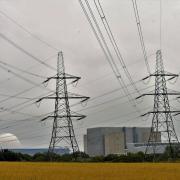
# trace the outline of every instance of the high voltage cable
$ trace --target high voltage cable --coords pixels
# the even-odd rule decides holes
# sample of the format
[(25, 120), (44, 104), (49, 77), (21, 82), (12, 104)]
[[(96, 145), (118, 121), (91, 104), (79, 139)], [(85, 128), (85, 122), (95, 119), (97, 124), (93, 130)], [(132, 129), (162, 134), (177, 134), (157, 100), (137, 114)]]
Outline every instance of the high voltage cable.
[(53, 67), (41, 60), (30, 53), (17, 44), (13, 41), (11, 40), (3, 34), (1, 33), (0, 32), (0, 37), (9, 43), (17, 49), (25, 54), (39, 63), (47, 67), (52, 70), (55, 70), (56, 72), (56, 68)]
[(23, 80), (26, 82), (27, 82), (36, 86), (40, 84), (34, 83), (36, 82), (29, 80), (31, 79), (26, 78), (23, 76), (15, 72), (4, 66), (0, 65), (0, 68), (8, 72), (9, 73), (10, 73)]
[[(90, 99), (89, 102), (97, 99), (98, 98), (102, 97), (106, 95), (108, 95), (112, 93), (116, 92), (122, 89), (123, 88), (118, 88), (113, 90), (100, 95)], [(0, 93), (0, 96), (3, 96), (11, 98), (23, 99), (27, 99), (31, 100), (35, 99), (34, 100), (38, 98), (36, 98), (22, 97), (11, 95), (4, 94)], [(139, 83), (142, 81), (140, 80), (139, 80), (134, 83)], [(126, 85), (127, 87), (131, 85), (132, 84), (128, 84)], [(40, 96), (38, 96), (39, 99)]]
[[(101, 106), (108, 103), (113, 103), (111, 102), (117, 101), (121, 99), (125, 98), (125, 96), (120, 96), (122, 97), (112, 99), (101, 103), (100, 104), (96, 104), (91, 106), (84, 109), (78, 110), (78, 112), (84, 111), (90, 109), (95, 108), (99, 106)], [(140, 91), (145, 90), (149, 88), (154, 87), (155, 86), (154, 85), (141, 89), (140, 90)], [(102, 111), (93, 112), (89, 114), (88, 115), (97, 113), (103, 111), (101, 110)], [(130, 102), (128, 101), (124, 102), (119, 104), (124, 104)], [(95, 101), (98, 97), (99, 99), (99, 96), (94, 99)], [(135, 92), (131, 93), (133, 94), (137, 93)], [(17, 107), (17, 105), (13, 106), (16, 107)], [(23, 109), (25, 108), (24, 106)], [(100, 97), (102, 97), (101, 95)], [(76, 103), (75, 105), (77, 105)], [(22, 109), (21, 107), (20, 109)]]
[(159, 0), (160, 6), (160, 18), (159, 16), (160, 20), (160, 27), (159, 32), (160, 40), (159, 38), (160, 42), (160, 49), (162, 52), (162, 0)]
[[(98, 40), (99, 44), (105, 55), (107, 60), (111, 67), (119, 83), (123, 89), (124, 92), (129, 100), (130, 104), (132, 104), (137, 110), (140, 113), (138, 108), (137, 107), (135, 99), (130, 96), (132, 95), (129, 95), (129, 91), (126, 87), (125, 89), (125, 84), (122, 78), (118, 68), (114, 60), (107, 44), (102, 33), (95, 17), (89, 4), (87, 0), (85, 0), (86, 5), (93, 20), (97, 29), (97, 31), (96, 30), (89, 16), (83, 3), (82, 4), (82, 0), (79, 0), (79, 2), (86, 17), (94, 33), (97, 40)], [(97, 34), (99, 33), (99, 35)], [(98, 36), (100, 35), (100, 37)], [(103, 45), (104, 43), (104, 47)], [(98, 33), (97, 32), (98, 31)]]
[[(86, 108), (82, 109), (77, 112), (79, 112), (93, 108), (103, 105), (107, 103), (110, 103), (118, 100), (121, 99), (125, 98), (125, 96), (122, 96), (112, 99), (109, 100), (101, 103), (90, 106)], [(94, 99), (108, 95), (112, 92), (115, 92), (119, 89), (116, 89), (112, 91), (96, 97)], [(150, 88), (155, 86), (156, 85), (151, 85), (151, 86), (144, 88), (143, 88), (138, 91), (142, 91)], [(121, 103), (122, 104), (128, 103), (128, 101)], [(173, 99), (170, 101), (178, 100), (176, 99), (177, 98)], [(135, 92), (132, 92), (132, 94), (135, 94)], [(168, 79), (167, 81), (169, 81)], [(93, 101), (93, 98), (92, 99)]]
[[(112, 94), (112, 93), (120, 91), (122, 88), (117, 88), (115, 89), (114, 89), (110, 91), (107, 92), (95, 97), (90, 99), (89, 101), (88, 99), (88, 102), (92, 101), (98, 97), (99, 99), (99, 97), (103, 97), (107, 95)], [(139, 80), (133, 83), (137, 84), (141, 82), (141, 80)], [(127, 87), (131, 86), (131, 82), (130, 84), (127, 84), (126, 87)]]
[[(10, 120), (6, 121), (8, 120), (2, 120), (1, 118), (1, 121), (9, 122), (5, 124), (4, 125), (3, 123), (4, 127), (1, 127), (0, 130), (5, 129), (9, 129), (7, 128), (13, 127), (18, 125), (18, 127), (20, 122), (22, 126), (23, 124), (21, 123), (33, 122), (37, 122), (35, 121), (39, 122), (39, 119), (48, 115), (50, 115), (54, 113), (53, 112), (47, 113), (32, 117), (35, 119), (30, 118), (22, 119), (14, 120), (13, 122)], [(16, 125), (13, 125), (14, 124)]]
[(57, 48), (51, 45), (46, 41), (42, 40), (42, 39), (35, 35), (22, 25), (8, 15), (6, 14), (1, 10), (0, 9), (0, 14), (7, 18), (8, 19), (15, 24), (20, 28), (31, 36), (47, 46), (54, 50), (59, 51)]
[(140, 20), (138, 8), (136, 0), (132, 0), (134, 12), (135, 17), (138, 30), (138, 34), (140, 39), (140, 42), (144, 58), (148, 73), (151, 74), (150, 66), (149, 65), (147, 55), (146, 49), (144, 41), (144, 39), (141, 26), (141, 22)]
[[(17, 107), (17, 105), (14, 106)], [(101, 95), (101, 97), (102, 97), (102, 96)], [(28, 102), (29, 102), (29, 101), (28, 100)], [(24, 103), (23, 102), (23, 104), (24, 104)], [(33, 104), (33, 103), (32, 102), (32, 104)], [(29, 106), (29, 105), (28, 104), (28, 106)], [(21, 109), (22, 109), (22, 108), (21, 107)]]
[[(37, 85), (35, 86), (34, 86), (30, 88), (28, 88), (20, 92), (13, 95), (13, 98), (18, 96), (26, 93), (32, 90), (33, 89), (34, 89), (42, 85)], [(12, 97), (7, 97), (9, 98), (6, 98), (0, 101), (0, 103), (6, 102), (7, 101), (11, 99), (12, 99)]]
[[(18, 104), (16, 104), (12, 106), (9, 109), (12, 110), (15, 108), (19, 107), (18, 107), (23, 105), (23, 107), (19, 108), (18, 110), (21, 110), (31, 106), (33, 105), (37, 102), (34, 101), (34, 98), (33, 99), (28, 100)], [(43, 96), (42, 95), (38, 96), (35, 97), (35, 99), (37, 99)], [(47, 93), (43, 95), (47, 95)], [(30, 103), (30, 104), (27, 104), (27, 103)], [(31, 104), (30, 102), (32, 102)], [(25, 105), (26, 103), (27, 105)], [(17, 109), (16, 110), (17, 110)], [(3, 117), (4, 117), (4, 116)]]
[[(4, 70), (9, 72), (10, 73), (11, 73), (21, 79), (24, 80), (24, 81), (34, 85), (34, 86), (23, 91), (21, 91), (21, 92), (14, 95), (12, 96), (16, 96), (15, 97), (25, 93), (37, 87), (39, 87), (49, 91), (50, 92), (55, 92), (53, 90), (42, 87), (42, 84), (39, 84), (35, 83), (32, 81), (17, 73), (16, 73), (9, 69), (1, 65), (0, 64), (0, 68), (2, 68)], [(1, 100), (0, 103), (4, 102), (12, 98), (8, 97), (8, 98)]]
[[(120, 116), (115, 117), (116, 120), (117, 118), (127, 117), (127, 116), (138, 112), (137, 111), (134, 111), (124, 114)], [(112, 117), (105, 120), (99, 121), (98, 122), (106, 122), (106, 121), (109, 121), (109, 119), (111, 119)], [(151, 106), (148, 106), (148, 107), (144, 108), (142, 110), (145, 110), (151, 107)], [(172, 99), (171, 101), (177, 100), (176, 99)], [(141, 118), (139, 116), (138, 117), (134, 118), (135, 120), (136, 118)], [(124, 120), (124, 121), (127, 121), (127, 120)], [(133, 118), (131, 118), (133, 120)], [(76, 127), (75, 129), (77, 129)], [(93, 113), (92, 113), (93, 114)], [(97, 122), (96, 123), (97, 123)]]
[(0, 96), (13, 98), (18, 99), (25, 99), (23, 100), (27, 99), (25, 100), (29, 99), (29, 100), (34, 98), (27, 97), (23, 97), (19, 96), (15, 97), (12, 95), (8, 94), (0, 93)]
[[(86, 4), (88, 8), (92, 18), (94, 22), (102, 40), (108, 53), (110, 58), (109, 60), (112, 64), (115, 69), (115, 71), (114, 71), (119, 83), (120, 83), (121, 86), (125, 88), (123, 90), (129, 100), (130, 103), (133, 104), (134, 108), (135, 106), (137, 110), (138, 111), (139, 111), (137, 107), (136, 106), (136, 101), (135, 103), (134, 97), (133, 99), (129, 93), (129, 91), (125, 86), (125, 84), (123, 80), (116, 64), (114, 60), (107, 44), (102, 33), (95, 17), (89, 4), (87, 0), (85, 0)], [(84, 5), (82, 4), (81, 4), (82, 6)], [(88, 14), (87, 15), (88, 17)]]
[(110, 41), (112, 45), (118, 59), (125, 73), (125, 74), (133, 87), (137, 92), (139, 94), (140, 94), (131, 76), (131, 75), (128, 70), (123, 58), (116, 41), (109, 24), (106, 18), (104, 11), (100, 2), (100, 0), (97, 0), (97, 3), (96, 0), (94, 0), (95, 5), (101, 20), (103, 24)]
[[(18, 109), (16, 108), (23, 105), (27, 103), (35, 100), (36, 99), (37, 99), (43, 95), (39, 96), (38, 96), (30, 99), (22, 103), (17, 104), (9, 108), (11, 110), (13, 110), (15, 107), (17, 110), (15, 111), (20, 110), (21, 110), (34, 104), (36, 103), (33, 102), (25, 106), (22, 107), (24, 108), (20, 108)], [(103, 94), (95, 97), (88, 101), (98, 100), (97, 99), (108, 95), (115, 92), (119, 91), (121, 88), (118, 88)], [(94, 107), (102, 105), (106, 103), (112, 102), (122, 98), (125, 98), (125, 96), (122, 96), (122, 97), (107, 101), (108, 102), (103, 102), (102, 104), (94, 105), (93, 108)], [(93, 107), (89, 107), (88, 108), (80, 110), (80, 111), (88, 109), (90, 109)], [(73, 105), (72, 106), (78, 105), (76, 104), (80, 104), (78, 103)], [(137, 83), (141, 82), (139, 81), (135, 82)], [(148, 87), (144, 88), (146, 89), (150, 88)], [(130, 84), (126, 85), (129, 86), (130, 86)], [(145, 89), (140, 89), (143, 90)]]
[[(37, 98), (22, 97), (20, 97), (16, 95), (9, 95), (0, 93), (0, 96), (3, 96), (8, 97), (8, 100), (12, 98), (23, 99), (27, 99), (32, 100)], [(100, 97), (102, 97), (106, 94), (108, 94), (107, 95), (118, 91), (122, 89), (123, 88), (119, 88), (115, 89), (106, 93), (105, 93), (90, 99), (89, 101), (91, 101), (95, 100)], [(134, 83), (138, 83), (142, 81), (137, 81)], [(24, 91), (20, 94), (22, 94), (26, 93), (26, 90), (24, 93)], [(131, 85), (132, 84), (128, 84), (127, 87)], [(27, 92), (28, 92), (29, 89), (27, 89)], [(30, 90), (32, 89), (31, 87)], [(79, 104), (81, 103), (76, 103)], [(7, 100), (6, 98), (5, 100)], [(39, 96), (38, 97), (39, 99)]]
[[(83, 85), (94, 83), (94, 82), (108, 77), (109, 76), (113, 75), (112, 71), (111, 73), (109, 73), (105, 75), (102, 76), (104, 77), (99, 77), (95, 79), (82, 84)], [(143, 60), (141, 59), (136, 60), (135, 62), (129, 63), (128, 62), (127, 67), (129, 67), (137, 64)], [(151, 54), (150, 55), (149, 53), (148, 58), (156, 54), (153, 53)], [(128, 86), (132, 86), (132, 84), (128, 84)], [(136, 84), (137, 81), (133, 82)], [(93, 98), (89, 99), (92, 100), (92, 99)], [(140, 79), (139, 81), (141, 81)]]
[[(15, 108), (16, 108), (23, 105), (23, 106), (23, 108), (20, 108), (15, 111), (20, 110), (25, 109), (25, 108), (35, 104), (34, 100), (37, 99), (43, 95), (39, 96), (38, 96), (30, 99), (22, 103), (20, 103), (10, 107), (9, 109), (12, 110)], [(97, 99), (105, 96), (118, 91), (121, 89), (119, 88), (120, 89), (116, 89), (112, 91), (105, 93), (99, 96), (97, 96), (93, 98), (91, 98), (93, 99), (88, 101), (98, 100)], [(25, 104), (29, 102), (31, 102), (32, 100), (33, 102), (25, 106), (24, 105)], [(73, 107), (77, 105), (77, 104), (81, 104), (82, 103), (77, 103), (71, 106), (72, 107)], [(115, 101), (113, 100), (115, 99), (108, 101), (110, 102)], [(88, 107), (88, 109), (90, 109), (93, 107)], [(99, 104), (97, 105), (94, 106), (97, 107), (95, 106), (100, 106)], [(119, 98), (118, 99), (116, 98), (115, 100), (118, 100)], [(82, 110), (86, 110), (87, 108), (86, 109), (82, 109)], [(105, 102), (103, 103), (107, 103), (109, 102)], [(122, 97), (125, 98), (125, 96)], [(145, 89), (147, 89), (146, 87)]]
[[(115, 117), (115, 120), (123, 117), (127, 117), (127, 115), (135, 113), (138, 113), (135, 111), (133, 112), (131, 112), (127, 114), (125, 114), (122, 116), (123, 115)], [(140, 117), (138, 116), (139, 117), (135, 117), (127, 119), (126, 118), (123, 122), (122, 120), (121, 123), (124, 122), (128, 122), (132, 120), (134, 120)], [(109, 122), (110, 117), (109, 119), (108, 117), (108, 119), (100, 121), (98, 121), (98, 123), (101, 122)], [(87, 127), (82, 127), (80, 128), (74, 128), (75, 130), (77, 129), (80, 130), (78, 129), (83, 129)], [(47, 126), (44, 128), (48, 128), (52, 126)], [(150, 107), (147, 107), (147, 108), (143, 108), (144, 110), (148, 108)], [(119, 122), (117, 123), (113, 123), (115, 124), (119, 124)], [(9, 142), (7, 141), (2, 141), (5, 142)], [(0, 130), (3, 129), (2, 127)], [(91, 126), (93, 125), (92, 123)], [(12, 136), (11, 134), (10, 137)], [(35, 130), (34, 132), (36, 132)], [(44, 137), (43, 135), (42, 137)]]
[[(94, 105), (88, 107), (80, 110), (77, 112), (79, 112), (93, 108), (95, 108), (102, 105), (116, 101), (120, 100), (121, 99), (125, 98), (125, 96), (119, 96), (121, 97), (117, 97), (113, 99), (111, 99), (107, 101)], [(145, 90), (149, 88), (154, 87), (154, 85), (138, 90), (140, 91)], [(130, 101), (125, 101), (127, 102), (123, 102), (122, 104), (128, 103)], [(135, 91), (130, 94), (134, 94), (137, 92)]]
[[(78, 112), (83, 111), (84, 110), (90, 109), (98, 106), (97, 106), (104, 105), (105, 103), (108, 103), (111, 102), (118, 100), (117, 98), (106, 102), (103, 102), (102, 104), (94, 105), (94, 106), (92, 106), (85, 109), (80, 110)], [(92, 112), (93, 113), (87, 114), (90, 115), (90, 114), (95, 114), (98, 113), (99, 111), (98, 112)], [(127, 102), (124, 102), (120, 104), (124, 104), (127, 103), (128, 101)], [(123, 96), (118, 99), (124, 98), (125, 96)], [(149, 87), (142, 89), (142, 90), (144, 90), (150, 87)], [(20, 109), (22, 109), (21, 107)], [(23, 108), (24, 109), (24, 107)], [(151, 86), (150, 86), (151, 87)], [(141, 91), (141, 90), (140, 90)], [(134, 92), (135, 93), (135, 92)], [(15, 107), (16, 107), (16, 106)]]
[[(11, 110), (27, 103), (32, 101), (34, 102), (26, 106), (29, 107), (31, 105), (35, 104), (34, 101), (34, 100), (39, 98), (43, 95), (38, 96), (33, 98), (28, 98), (27, 99), (28, 100), (22, 103), (17, 104), (9, 108), (10, 110), (11, 108)], [(95, 97), (89, 100), (89, 102), (96, 100), (99, 98), (103, 97), (118, 91), (122, 89), (120, 88), (116, 89), (115, 89), (111, 91), (105, 93)], [(80, 104), (82, 103), (77, 103), (75, 104), (74, 104), (70, 107), (73, 107), (79, 104)], [(11, 96), (9, 97), (16, 98), (16, 97), (19, 98), (16, 96)], [(135, 82), (137, 83), (141, 82), (139, 81)], [(22, 100), (24, 98), (26, 99), (24, 96), (23, 98), (22, 96)], [(129, 84), (128, 84), (127, 87), (131, 85)], [(25, 106), (24, 106), (23, 109), (27, 107)], [(145, 88), (145, 89), (149, 89), (147, 88), (149, 87)], [(47, 95), (47, 94), (48, 93), (44, 94)], [(126, 97), (124, 96), (123, 96), (124, 98)], [(103, 102), (106, 103), (108, 102)], [(20, 109), (22, 109), (21, 107)], [(134, 93), (135, 95), (135, 92)], [(21, 97), (20, 98), (21, 100)], [(116, 99), (117, 101), (117, 98)]]
[[(126, 116), (131, 114), (138, 113), (136, 111), (132, 111), (132, 112), (124, 114), (120, 116), (113, 117), (114, 119), (112, 120), (116, 119), (115, 120), (118, 118), (125, 117), (128, 117)], [(134, 118), (133, 116), (133, 118), (125, 119), (124, 122), (126, 122), (130, 120), (133, 120), (139, 118), (139, 116)], [(101, 122), (105, 122), (109, 121), (110, 118), (108, 118), (108, 119), (100, 121), (98, 121), (98, 123)], [(43, 128), (49, 128), (52, 126), (46, 126)], [(86, 127), (82, 127), (80, 128), (73, 128), (76, 129), (81, 129)], [(27, 131), (23, 132), (27, 134)], [(11, 137), (11, 136), (12, 135), (8, 136)], [(143, 108), (146, 109), (148, 108)], [(9, 126), (12, 127), (14, 126)], [(37, 131), (32, 131), (35, 132)], [(91, 125), (93, 125), (92, 123)], [(1, 131), (1, 127), (0, 129)]]
[(117, 80), (118, 78), (116, 74), (116, 72), (113, 66), (113, 64), (110, 60), (108, 55), (99, 37), (96, 31), (90, 18), (81, 0), (79, 0), (79, 2), (87, 19), (89, 23), (90, 24), (93, 31), (96, 37), (96, 38), (98, 41), (100, 45), (100, 46), (102, 49), (111, 67), (111, 68), (116, 76)]
[(16, 114), (14, 113), (23, 115), (27, 116), (36, 117), (31, 114), (17, 111), (12, 110), (8, 108), (2, 108), (1, 106), (0, 110), (0, 114), (3, 110), (3, 113), (5, 111), (6, 112), (10, 112), (12, 114)]
[[(133, 112), (131, 112), (127, 114), (125, 114), (122, 116), (123, 115), (116, 117), (115, 116), (115, 121), (118, 117), (118, 119), (123, 117), (127, 117), (128, 114), (138, 113), (135, 111)], [(139, 117), (135, 117), (128, 119), (123, 120), (125, 121), (121, 121), (121, 123), (124, 122), (128, 122), (132, 120), (134, 120), (140, 117), (138, 116)], [(110, 118), (106, 119), (105, 121), (104, 120), (102, 121), (98, 121), (98, 123), (101, 122), (110, 122), (109, 121)], [(75, 131), (77, 129), (81, 129), (85, 127), (80, 127), (82, 128), (75, 128)], [(48, 128), (51, 126), (47, 126), (44, 128)], [(4, 129), (6, 128), (0, 128), (0, 130), (3, 129)], [(148, 106), (147, 108), (143, 108), (145, 109), (149, 108)], [(6, 127), (7, 130), (8, 127)], [(14, 126), (9, 126), (12, 127)], [(175, 100), (174, 98), (173, 100)], [(113, 124), (115, 124), (114, 122)], [(7, 142), (6, 140), (5, 142)], [(118, 123), (119, 125), (119, 122)]]
[[(119, 91), (123, 89), (123, 87), (119, 88), (117, 88), (112, 90), (99, 95), (89, 99), (88, 102), (90, 102), (98, 99), (99, 98), (106, 96)], [(136, 84), (141, 82), (141, 80), (139, 80), (135, 82)], [(126, 87), (132, 86), (131, 85), (131, 84), (127, 84)], [(76, 103), (79, 104), (83, 104), (81, 103)], [(72, 107), (75, 105), (70, 106)], [(125, 95), (124, 97), (126, 97)]]
[[(134, 117), (132, 118), (126, 119), (123, 121), (121, 121), (121, 123), (124, 122), (128, 122), (139, 118), (139, 115), (138, 117)], [(76, 130), (83, 129), (87, 127), (82, 127), (80, 128), (73, 128)], [(15, 141), (17, 140), (9, 140), (5, 141), (1, 141), (4, 142), (8, 142)], [(107, 122), (110, 120), (108, 119), (104, 121), (99, 121), (102, 122)], [(49, 136), (47, 134), (46, 135), (42, 135), (41, 137)], [(18, 139), (21, 140), (28, 139), (26, 138), (20, 138), (22, 139)], [(47, 126), (44, 128), (49, 128), (52, 126)], [(9, 137), (14, 137), (14, 135), (9, 135)], [(112, 120), (116, 120), (118, 118), (119, 120), (119, 117), (115, 117), (117, 118)], [(117, 123), (113, 123), (115, 124), (119, 124), (119, 122)], [(35, 137), (39, 137), (40, 136), (35, 136)], [(91, 126), (93, 125), (92, 123)], [(34, 132), (36, 132), (35, 130)]]
[[(120, 99), (124, 98), (123, 96), (122, 98), (118, 98), (117, 100), (117, 98), (109, 101), (103, 102), (103, 103), (91, 106), (85, 109), (80, 110), (77, 112), (83, 111), (89, 109), (94, 108), (98, 106), (104, 105), (104, 104), (112, 102)], [(93, 114), (96, 114), (100, 111), (96, 112), (93, 112), (87, 115)], [(121, 103), (119, 104), (122, 104), (129, 103), (127, 102), (129, 101)], [(24, 105), (24, 107), (19, 109), (20, 110), (24, 109), (25, 107)], [(23, 113), (23, 114), (28, 115), (28, 114)], [(11, 110), (14, 108), (10, 108)], [(20, 113), (22, 112), (17, 112)], [(16, 107), (15, 105), (14, 107)], [(14, 110), (13, 112), (15, 112)], [(15, 122), (14, 120), (13, 122)], [(28, 106), (29, 106), (29, 105), (28, 104)], [(3, 115), (3, 117), (4, 117), (4, 116)]]
[(40, 84), (38, 84), (31, 80), (27, 78), (26, 78), (23, 76), (5, 67), (1, 65), (0, 64), (0, 68), (8, 72), (9, 73), (11, 73), (16, 76), (22, 80), (31, 84), (35, 86), (39, 86), (39, 87), (50, 92), (55, 92), (52, 90), (47, 88), (43, 88), (45, 87), (39, 85), (42, 85), (42, 83)]
[[(44, 62), (46, 62), (50, 60), (56, 56), (58, 55), (56, 54), (53, 55), (44, 60)], [(15, 77), (13, 76), (14, 77), (4, 79), (3, 81), (0, 81), (1, 84), (8, 81), (9, 80), (11, 80)], [(37, 67), (37, 65), (33, 65), (35, 66), (31, 66), (24, 71), (28, 70), (27, 71), (29, 70)], [(24, 73), (23, 71), (22, 73)]]
[[(39, 97), (36, 97), (30, 100), (28, 100), (22, 103), (18, 104), (15, 105), (7, 109), (13, 110), (15, 107), (17, 112), (17, 110), (21, 110), (25, 108), (26, 108), (26, 106), (22, 106), (24, 107), (22, 108), (17, 109), (17, 107), (21, 106), (29, 102), (34, 101), (34, 99), (36, 99), (42, 96), (37, 96)], [(27, 105), (28, 108), (29, 106), (34, 104), (34, 102), (32, 103)], [(99, 96), (95, 98), (94, 99), (94, 100), (100, 97), (102, 97), (102, 95), (100, 96)], [(110, 102), (111, 102), (115, 100), (117, 100), (117, 98), (109, 101)], [(102, 94), (104, 95), (103, 96), (107, 95), (111, 92), (108, 92), (108, 94)], [(100, 104), (96, 105), (95, 104), (95, 108), (97, 106), (100, 106)], [(107, 102), (103, 102), (102, 105), (106, 103), (109, 103)], [(120, 97), (122, 98), (126, 97), (124, 96)], [(92, 108), (93, 107), (89, 107), (88, 109)], [(82, 109), (82, 110), (86, 110), (87, 108), (86, 109)], [(148, 87), (144, 89), (150, 88)], [(113, 90), (112, 92), (114, 92)]]
[(4, 62), (5, 61), (0, 60), (0, 63), (4, 65), (19, 71), (32, 76), (45, 79), (48, 77), (46, 77), (35, 73), (29, 72), (26, 70), (24, 70), (15, 66), (12, 65)]

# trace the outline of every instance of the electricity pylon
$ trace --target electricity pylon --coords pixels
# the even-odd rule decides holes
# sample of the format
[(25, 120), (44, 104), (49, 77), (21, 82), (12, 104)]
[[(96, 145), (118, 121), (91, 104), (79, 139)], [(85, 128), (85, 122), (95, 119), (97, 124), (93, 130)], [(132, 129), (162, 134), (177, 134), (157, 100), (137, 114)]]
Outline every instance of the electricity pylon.
[(153, 114), (151, 130), (150, 129), (150, 134), (147, 145), (145, 153), (146, 155), (152, 153), (153, 153), (154, 160), (156, 160), (156, 155), (159, 154), (158, 147), (158, 146), (161, 147), (164, 143), (168, 145), (170, 149), (169, 156), (169, 158), (174, 158), (174, 151), (173, 147), (174, 145), (179, 143), (178, 138), (176, 134), (173, 122), (173, 113), (179, 113), (180, 111), (172, 111), (170, 105), (168, 96), (171, 95), (179, 95), (179, 93), (175, 92), (168, 92), (166, 82), (175, 78), (179, 75), (166, 72), (165, 73), (163, 62), (161, 51), (162, 50), (158, 50), (156, 53), (156, 68), (155, 73), (151, 74), (143, 79), (144, 80), (145, 80), (151, 77), (155, 77), (155, 89), (154, 93), (147, 93), (137, 97), (137, 99), (139, 98), (147, 95), (154, 96), (154, 106), (153, 111), (148, 112), (141, 116), (144, 116), (148, 114)]
[(51, 154), (53, 157), (53, 154), (57, 152), (58, 148), (63, 147), (61, 146), (69, 147), (71, 151), (72, 149), (73, 155), (75, 152), (79, 152), (79, 148), (75, 135), (72, 121), (73, 119), (80, 120), (86, 117), (86, 116), (73, 112), (70, 109), (69, 99), (80, 99), (80, 102), (84, 102), (88, 100), (90, 98), (88, 97), (79, 95), (71, 93), (68, 93), (67, 88), (67, 80), (71, 80), (71, 83), (75, 83), (81, 78), (79, 77), (73, 76), (65, 73), (65, 69), (64, 62), (63, 53), (59, 51), (58, 55), (57, 64), (57, 75), (52, 77), (47, 78), (47, 80), (43, 82), (46, 83), (52, 79), (56, 79), (56, 92), (45, 97), (40, 98), (37, 102), (37, 103), (42, 101), (44, 99), (54, 99), (55, 101), (55, 107), (54, 114), (46, 117), (40, 121), (44, 121), (49, 118), (53, 118), (53, 126), (51, 138), (49, 146), (48, 154), (49, 154), (51, 159), (52, 159)]

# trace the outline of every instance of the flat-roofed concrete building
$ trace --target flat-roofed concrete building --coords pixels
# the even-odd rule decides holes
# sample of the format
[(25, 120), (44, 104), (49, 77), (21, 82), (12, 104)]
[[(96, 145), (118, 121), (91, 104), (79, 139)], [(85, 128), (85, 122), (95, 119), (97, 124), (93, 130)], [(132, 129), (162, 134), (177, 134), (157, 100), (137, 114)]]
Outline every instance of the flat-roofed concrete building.
[(117, 133), (118, 132), (114, 133), (106, 134), (104, 137), (104, 152), (105, 150), (104, 154), (106, 155), (111, 154), (123, 154), (124, 152), (124, 137), (123, 132)]
[[(124, 154), (129, 151), (128, 150), (128, 144), (131, 143), (143, 143), (147, 143), (149, 137), (150, 131), (150, 127), (99, 127), (95, 128), (91, 128), (87, 129), (87, 133), (84, 137), (84, 151), (91, 156), (105, 155), (112, 154)], [(159, 135), (158, 134), (159, 142), (161, 142), (161, 136)]]

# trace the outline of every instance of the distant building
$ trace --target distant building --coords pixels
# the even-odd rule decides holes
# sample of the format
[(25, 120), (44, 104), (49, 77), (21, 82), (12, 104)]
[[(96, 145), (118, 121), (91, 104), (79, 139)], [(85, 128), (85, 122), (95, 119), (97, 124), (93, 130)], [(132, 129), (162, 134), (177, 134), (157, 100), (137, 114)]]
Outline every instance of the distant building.
[[(144, 152), (146, 151), (147, 143), (128, 143), (127, 146), (128, 152), (134, 153), (141, 152), (139, 151)], [(166, 148), (169, 144), (167, 143), (156, 143), (156, 153), (159, 153), (160, 154), (164, 152)], [(149, 145), (148, 155), (149, 154), (153, 154), (153, 146)], [(175, 143), (174, 145), (176, 145)]]
[[(35, 149), (26, 148), (22, 149), (24, 148), (20, 149), (21, 148), (17, 149), (8, 149), (11, 151), (18, 153), (33, 155), (37, 153), (47, 153), (48, 151), (48, 149), (46, 148), (33, 148)], [(59, 148), (55, 150), (56, 153), (61, 155), (64, 154), (69, 154), (70, 152), (69, 148)]]
[[(105, 155), (112, 154), (124, 154), (131, 151), (131, 152), (135, 152), (136, 147), (135, 144), (141, 144), (144, 146), (145, 143), (147, 143), (149, 137), (150, 131), (150, 127), (96, 127), (98, 128), (93, 128), (87, 129), (87, 133), (84, 137), (84, 151), (91, 156)], [(162, 134), (158, 133), (158, 141), (161, 142), (161, 135)], [(144, 150), (143, 147), (142, 150)]]

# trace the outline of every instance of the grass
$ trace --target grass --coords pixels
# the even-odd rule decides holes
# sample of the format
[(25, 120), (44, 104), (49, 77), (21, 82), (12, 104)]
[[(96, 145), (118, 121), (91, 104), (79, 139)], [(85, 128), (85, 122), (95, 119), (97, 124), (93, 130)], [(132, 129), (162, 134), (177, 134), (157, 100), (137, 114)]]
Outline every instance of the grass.
[(75, 180), (112, 180), (110, 179), (117, 180), (180, 180), (180, 163), (35, 163), (13, 162), (0, 162), (0, 180), (52, 180), (70, 180), (68, 179)]

